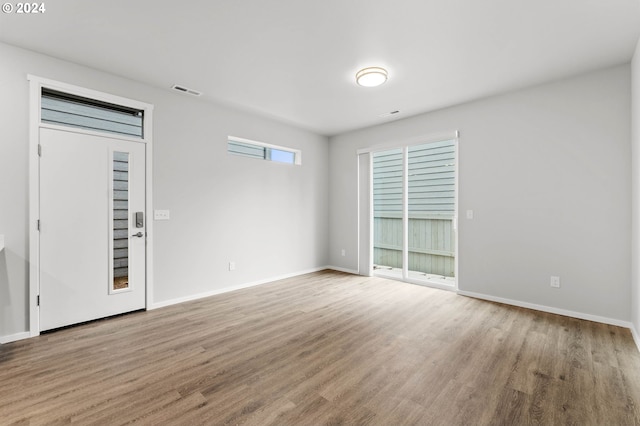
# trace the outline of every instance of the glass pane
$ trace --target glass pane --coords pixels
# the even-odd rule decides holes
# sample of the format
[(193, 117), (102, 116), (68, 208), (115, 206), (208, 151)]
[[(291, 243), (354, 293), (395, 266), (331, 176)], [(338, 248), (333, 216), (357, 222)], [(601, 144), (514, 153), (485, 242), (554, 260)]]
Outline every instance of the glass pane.
[(129, 166), (129, 153), (121, 152), (114, 152), (113, 155), (113, 278), (113, 290), (129, 289), (128, 266), (129, 221), (129, 204), (128, 200), (129, 188), (129, 178), (128, 174)]
[(273, 161), (286, 163), (290, 164), (294, 164), (295, 160), (295, 153), (277, 149), (270, 148), (270, 159)]
[(373, 154), (373, 185), (374, 257), (373, 261), (376, 274), (398, 278), (402, 278), (403, 259), (403, 220), (403, 154), (402, 149), (394, 149)]
[(455, 144), (453, 140), (408, 147), (408, 245), (409, 249), (408, 260), (409, 278), (422, 279), (443, 284), (454, 285), (455, 257), (455, 236), (453, 228), (453, 221), (455, 213)]

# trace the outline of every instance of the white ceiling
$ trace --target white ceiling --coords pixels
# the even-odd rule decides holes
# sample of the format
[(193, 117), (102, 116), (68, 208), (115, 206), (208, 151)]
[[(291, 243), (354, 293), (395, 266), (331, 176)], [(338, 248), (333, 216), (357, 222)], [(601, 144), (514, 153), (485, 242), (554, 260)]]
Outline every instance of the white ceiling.
[[(0, 14), (0, 41), (103, 70), (166, 89), (177, 83), (203, 92), (205, 99), (266, 115), (328, 136), (390, 120), (379, 115), (400, 109), (393, 120), (513, 89), (629, 61), (640, 33), (640, 2), (636, 0), (337, 0), (194, 0), (187, 2), (160, 0), (58, 0), (45, 3), (46, 13), (39, 15)], [(389, 82), (377, 88), (358, 87), (353, 79), (357, 70), (366, 66), (384, 66), (389, 72)]]

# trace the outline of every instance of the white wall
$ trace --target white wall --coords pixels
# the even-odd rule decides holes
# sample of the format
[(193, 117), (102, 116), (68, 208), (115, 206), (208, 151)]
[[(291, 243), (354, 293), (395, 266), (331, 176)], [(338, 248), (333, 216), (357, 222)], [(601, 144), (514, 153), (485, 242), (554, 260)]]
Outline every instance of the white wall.
[(634, 326), (636, 342), (640, 349), (640, 304), (640, 41), (639, 39), (631, 65), (632, 81), (632, 195), (632, 251), (631, 255), (632, 269), (632, 322)]
[[(328, 227), (328, 138), (267, 119), (202, 102), (196, 99), (0, 43), (0, 234), (6, 234), (6, 249), (0, 253), (0, 339), (27, 331), (28, 259), (28, 84), (27, 73), (154, 104), (154, 203), (156, 209), (171, 210), (171, 221), (155, 223), (154, 302), (159, 303), (247, 283), (321, 267), (327, 264)], [(231, 135), (301, 149), (304, 163), (298, 167), (230, 156), (226, 152), (226, 135)], [(229, 273), (227, 266), (229, 261), (236, 261), (237, 270)]]
[[(330, 264), (343, 268), (357, 270), (357, 149), (419, 136), (459, 130), (459, 212), (474, 209), (474, 220), (461, 217), (459, 223), (459, 286), (460, 290), (623, 321), (630, 321), (630, 181), (630, 66), (624, 65), (369, 128), (330, 138)], [(560, 275), (562, 288), (549, 288), (550, 275)], [(339, 254), (342, 248), (346, 249), (346, 257)]]

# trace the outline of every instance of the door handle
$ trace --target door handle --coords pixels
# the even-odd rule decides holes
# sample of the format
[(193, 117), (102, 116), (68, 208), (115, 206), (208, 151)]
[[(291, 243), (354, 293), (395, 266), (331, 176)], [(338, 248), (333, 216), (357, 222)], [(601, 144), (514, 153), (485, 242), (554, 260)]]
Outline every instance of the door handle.
[(138, 232), (138, 233), (132, 235), (132, 237), (143, 237), (143, 233), (142, 232)]

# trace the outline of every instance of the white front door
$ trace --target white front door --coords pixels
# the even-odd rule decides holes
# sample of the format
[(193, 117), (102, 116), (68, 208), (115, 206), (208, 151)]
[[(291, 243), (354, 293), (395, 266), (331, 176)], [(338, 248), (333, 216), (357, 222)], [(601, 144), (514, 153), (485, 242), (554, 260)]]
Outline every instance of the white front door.
[(42, 331), (145, 308), (146, 230), (145, 197), (145, 144), (100, 136), (46, 128), (41, 128), (39, 142), (41, 146), (40, 169), (40, 327)]

